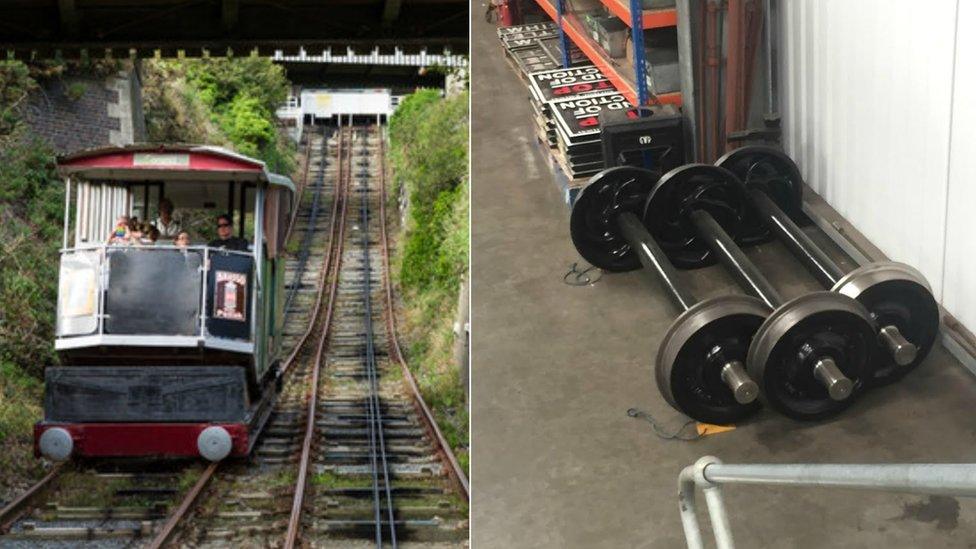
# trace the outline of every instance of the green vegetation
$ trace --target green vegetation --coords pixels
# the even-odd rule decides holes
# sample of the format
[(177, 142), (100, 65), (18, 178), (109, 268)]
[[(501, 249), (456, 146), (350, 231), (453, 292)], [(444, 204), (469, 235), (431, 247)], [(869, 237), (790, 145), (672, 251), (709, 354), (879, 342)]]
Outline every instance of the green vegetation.
[(63, 186), (54, 171), (53, 154), (44, 144), (28, 140), (17, 142), (12, 140), (0, 148), (0, 227), (0, 301), (3, 305), (0, 317), (0, 364), (19, 367), (40, 378), (44, 366), (54, 361), (53, 344), (54, 327), (53, 323), (57, 283), (57, 270), (64, 202)]
[(267, 485), (272, 488), (284, 488), (293, 486), (297, 477), (297, 473), (291, 469), (282, 469), (268, 476)]
[(0, 453), (0, 469), (14, 473), (12, 477), (0, 477), (0, 494), (15, 485), (18, 476), (35, 474), (39, 464), (31, 454), (32, 425), (41, 417), (42, 384), (39, 380), (45, 365), (54, 361), (53, 344), (53, 323), (57, 278), (57, 258), (64, 198), (63, 189), (54, 173), (53, 154), (45, 145), (29, 139), (21, 123), (21, 114), (29, 94), (39, 87), (28, 67), (18, 62), (0, 61), (0, 301), (3, 305), (0, 309), (0, 443), (6, 450)]
[(32, 456), (32, 425), (41, 418), (42, 386), (40, 381), (26, 374), (12, 362), (0, 361), (0, 444), (5, 449), (0, 454), (0, 470), (10, 474), (0, 475), (0, 499), (6, 499), (5, 492), (40, 472), (40, 462)]
[(240, 58), (212, 58), (188, 60), (148, 60), (143, 67), (143, 88), (145, 112), (150, 142), (194, 142), (229, 146), (239, 152), (265, 161), (272, 171), (288, 174), (295, 168), (293, 145), (276, 130), (275, 109), (287, 98), (289, 83), (281, 66), (273, 64), (268, 58), (251, 56)]
[(468, 421), (463, 389), (453, 355), (454, 335), (453, 330), (461, 282), (468, 273), (468, 93), (443, 99), (437, 90), (421, 90), (404, 99), (390, 121), (390, 159), (393, 178), (392, 200), (405, 195), (407, 204), (407, 219), (401, 233), (399, 250), (394, 266), (403, 301), (404, 334), (408, 343), (407, 359), (426, 401), (433, 409), (440, 426), (465, 470), (468, 463)]
[(312, 485), (318, 488), (323, 489), (355, 488), (372, 486), (372, 478), (365, 476), (347, 476), (339, 475), (330, 471), (323, 471), (312, 475), (310, 480)]

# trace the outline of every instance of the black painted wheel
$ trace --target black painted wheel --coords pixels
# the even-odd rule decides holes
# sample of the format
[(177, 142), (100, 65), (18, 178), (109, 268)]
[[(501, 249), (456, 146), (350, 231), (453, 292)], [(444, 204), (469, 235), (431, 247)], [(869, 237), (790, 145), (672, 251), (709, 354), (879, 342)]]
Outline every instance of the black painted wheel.
[(659, 347), (655, 368), (655, 377), (659, 390), (669, 404), (690, 417), (699, 421), (716, 424), (732, 424), (743, 420), (762, 408), (759, 400), (744, 404), (737, 402), (731, 390), (721, 379), (721, 370), (725, 364), (734, 360), (745, 364), (749, 345), (753, 335), (771, 311), (760, 299), (742, 295), (728, 295), (699, 302), (677, 318), (668, 331)]
[(915, 359), (907, 365), (898, 365), (882, 345), (880, 352), (879, 363), (868, 383), (873, 386), (881, 386), (898, 381), (921, 363), (934, 346), (939, 332), (941, 313), (927, 282), (922, 274), (911, 266), (895, 262), (880, 262), (863, 266), (849, 273), (834, 286), (833, 290), (857, 300), (869, 310), (879, 328), (890, 325), (896, 326), (903, 336), (918, 348)]
[(637, 269), (641, 264), (621, 233), (616, 219), (622, 212), (630, 212), (640, 217), (643, 211), (643, 206), (657, 179), (653, 172), (640, 168), (622, 166), (605, 170), (595, 175), (579, 193), (573, 205), (570, 220), (570, 232), (573, 243), (580, 255), (589, 263), (604, 270), (618, 272)]
[[(855, 300), (841, 294), (823, 291), (804, 295), (781, 306), (772, 313), (756, 333), (748, 353), (747, 366), (750, 376), (759, 384), (764, 401), (788, 417), (800, 420), (820, 420), (835, 416), (849, 407), (863, 391), (875, 367), (877, 350), (876, 329), (867, 310)], [(847, 378), (854, 382), (852, 394), (844, 400), (832, 400), (827, 390), (814, 376), (814, 366), (821, 358), (830, 358)]]
[(643, 222), (676, 267), (687, 269), (698, 268), (712, 264), (714, 259), (706, 243), (702, 241), (689, 218), (690, 212), (701, 209), (709, 212), (723, 228), (727, 232), (734, 237), (738, 234), (748, 200), (743, 184), (732, 172), (720, 167), (704, 164), (689, 164), (670, 171), (661, 178), (648, 198), (643, 213)]
[[(728, 169), (738, 177), (748, 189), (757, 188), (766, 192), (783, 211), (793, 219), (797, 219), (802, 210), (803, 179), (798, 168), (791, 158), (779, 149), (767, 146), (745, 146), (729, 152), (716, 161), (716, 165)], [(773, 239), (772, 233), (750, 203), (746, 209), (746, 214), (737, 241), (744, 246), (768, 242)]]

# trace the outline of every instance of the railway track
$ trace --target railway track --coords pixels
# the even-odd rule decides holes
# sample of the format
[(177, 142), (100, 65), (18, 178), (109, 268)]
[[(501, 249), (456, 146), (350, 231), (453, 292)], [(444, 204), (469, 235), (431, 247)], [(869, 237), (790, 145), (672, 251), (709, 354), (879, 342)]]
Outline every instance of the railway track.
[(225, 547), (231, 543), (243, 543), (250, 546), (272, 546), (279, 544), (284, 532), (282, 518), (286, 513), (282, 506), (290, 495), (295, 474), (294, 467), (306, 418), (305, 409), (310, 386), (316, 374), (326, 322), (322, 313), (327, 300), (324, 289), (334, 262), (336, 242), (341, 231), (341, 154), (348, 131), (337, 131), (328, 138), (310, 144), (311, 150), (318, 152), (309, 156), (309, 186), (303, 192), (301, 208), (290, 241), (300, 243), (294, 258), (286, 268), (286, 280), (291, 280), (286, 289), (284, 343), (287, 355), (282, 364), (285, 371), (283, 387), (269, 422), (257, 443), (250, 463), (232, 463), (225, 465), (194, 514), (173, 519), (184, 521), (173, 544), (194, 547)]
[[(157, 490), (169, 497), (163, 502), (146, 497), (140, 502), (154, 514), (137, 523), (106, 522), (75, 533), (96, 546), (169, 546), (194, 547), (391, 546), (455, 547), (467, 544), (468, 490), (466, 480), (425, 404), (403, 359), (396, 339), (385, 220), (385, 176), (382, 133), (376, 129), (343, 127), (331, 135), (313, 135), (308, 146), (306, 184), (289, 242), (298, 249), (287, 265), (284, 346), (292, 350), (283, 361), (284, 383), (272, 416), (247, 462), (183, 466), (176, 478), (155, 477), (162, 488), (174, 484), (178, 489)], [(114, 520), (135, 520), (151, 512), (120, 507), (102, 512)], [(35, 501), (20, 506), (36, 517), (43, 505)], [(26, 531), (23, 517), (10, 532)], [(9, 535), (1, 543), (22, 543)], [(48, 485), (37, 493), (54, 493)]]
[(151, 466), (144, 462), (122, 461), (105, 461), (91, 464), (79, 463), (58, 466), (21, 501), (15, 501), (0, 513), (0, 548), (39, 547), (139, 547), (151, 540), (155, 531), (186, 494), (201, 479), (208, 468), (200, 463), (188, 464), (184, 461), (154, 462)]
[(384, 227), (382, 134), (362, 128), (343, 128), (337, 139), (332, 235), (323, 267), (327, 283), (322, 295), (325, 300), (314, 325), (317, 341), (309, 337), (297, 356), (282, 401), (250, 464), (231, 466), (222, 475), (179, 540), (180, 546), (219, 547), (230, 545), (286, 547), (303, 546), (460, 546), (467, 541), (467, 483), (446, 457), (451, 455), (429, 419), (404, 366), (386, 351), (395, 346), (389, 312), (392, 299), (386, 275), (387, 255)]
[(328, 335), (327, 352), (315, 410), (315, 429), (306, 441), (309, 450), (301, 457), (309, 472), (304, 491), (294, 498), (286, 547), (300, 540), (313, 546), (361, 546), (366, 542), (380, 546), (431, 544), (444, 546), (463, 544), (467, 538), (467, 494), (452, 483), (443, 454), (449, 454), (431, 434), (416, 404), (421, 401), (404, 380), (404, 371), (389, 353), (393, 339), (390, 327), (391, 304), (387, 290), (387, 256), (383, 204), (384, 200), (382, 138), (379, 134), (368, 142), (353, 142), (352, 169), (347, 171), (350, 230), (346, 230), (334, 305), (334, 320)]

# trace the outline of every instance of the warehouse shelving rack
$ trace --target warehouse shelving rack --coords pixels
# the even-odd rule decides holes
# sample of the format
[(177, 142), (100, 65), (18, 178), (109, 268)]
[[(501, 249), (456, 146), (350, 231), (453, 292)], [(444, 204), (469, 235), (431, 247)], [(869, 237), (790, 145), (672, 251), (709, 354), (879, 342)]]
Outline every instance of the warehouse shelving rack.
[[(588, 36), (581, 21), (575, 15), (566, 11), (566, 0), (535, 0), (540, 7), (557, 23), (562, 47), (564, 66), (569, 67), (569, 41), (570, 39), (633, 105), (647, 105), (651, 103), (646, 81), (643, 31), (658, 28), (673, 27), (677, 25), (677, 12), (675, 8), (669, 8), (642, 10), (641, 0), (599, 0), (610, 12), (619, 18), (630, 28), (634, 63), (634, 75), (630, 75), (628, 70), (603, 52), (601, 46)], [(657, 94), (656, 99), (662, 103), (668, 103), (680, 106), (682, 102), (682, 93)]]

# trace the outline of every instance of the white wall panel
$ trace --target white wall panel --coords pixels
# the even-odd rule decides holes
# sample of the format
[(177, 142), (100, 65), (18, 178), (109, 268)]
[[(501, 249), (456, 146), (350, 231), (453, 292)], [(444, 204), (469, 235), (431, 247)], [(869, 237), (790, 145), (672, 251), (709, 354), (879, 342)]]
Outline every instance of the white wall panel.
[(374, 90), (348, 90), (344, 91), (326, 90), (304, 90), (301, 94), (302, 109), (304, 114), (312, 114), (321, 118), (327, 118), (337, 114), (376, 115), (389, 115), (391, 111), (390, 90), (386, 89), (376, 89)]
[(809, 184), (891, 258), (915, 265), (929, 278), (938, 296), (942, 289), (953, 82), (953, 68), (957, 6), (955, 0), (933, 0), (920, 4), (906, 0), (782, 0), (780, 4), (780, 108), (784, 123), (784, 146), (797, 162)]
[(971, 330), (976, 329), (976, 230), (976, 128), (976, 39), (976, 1), (959, 1), (959, 7), (956, 49), (948, 188), (948, 205), (947, 209), (943, 303), (947, 310)]

